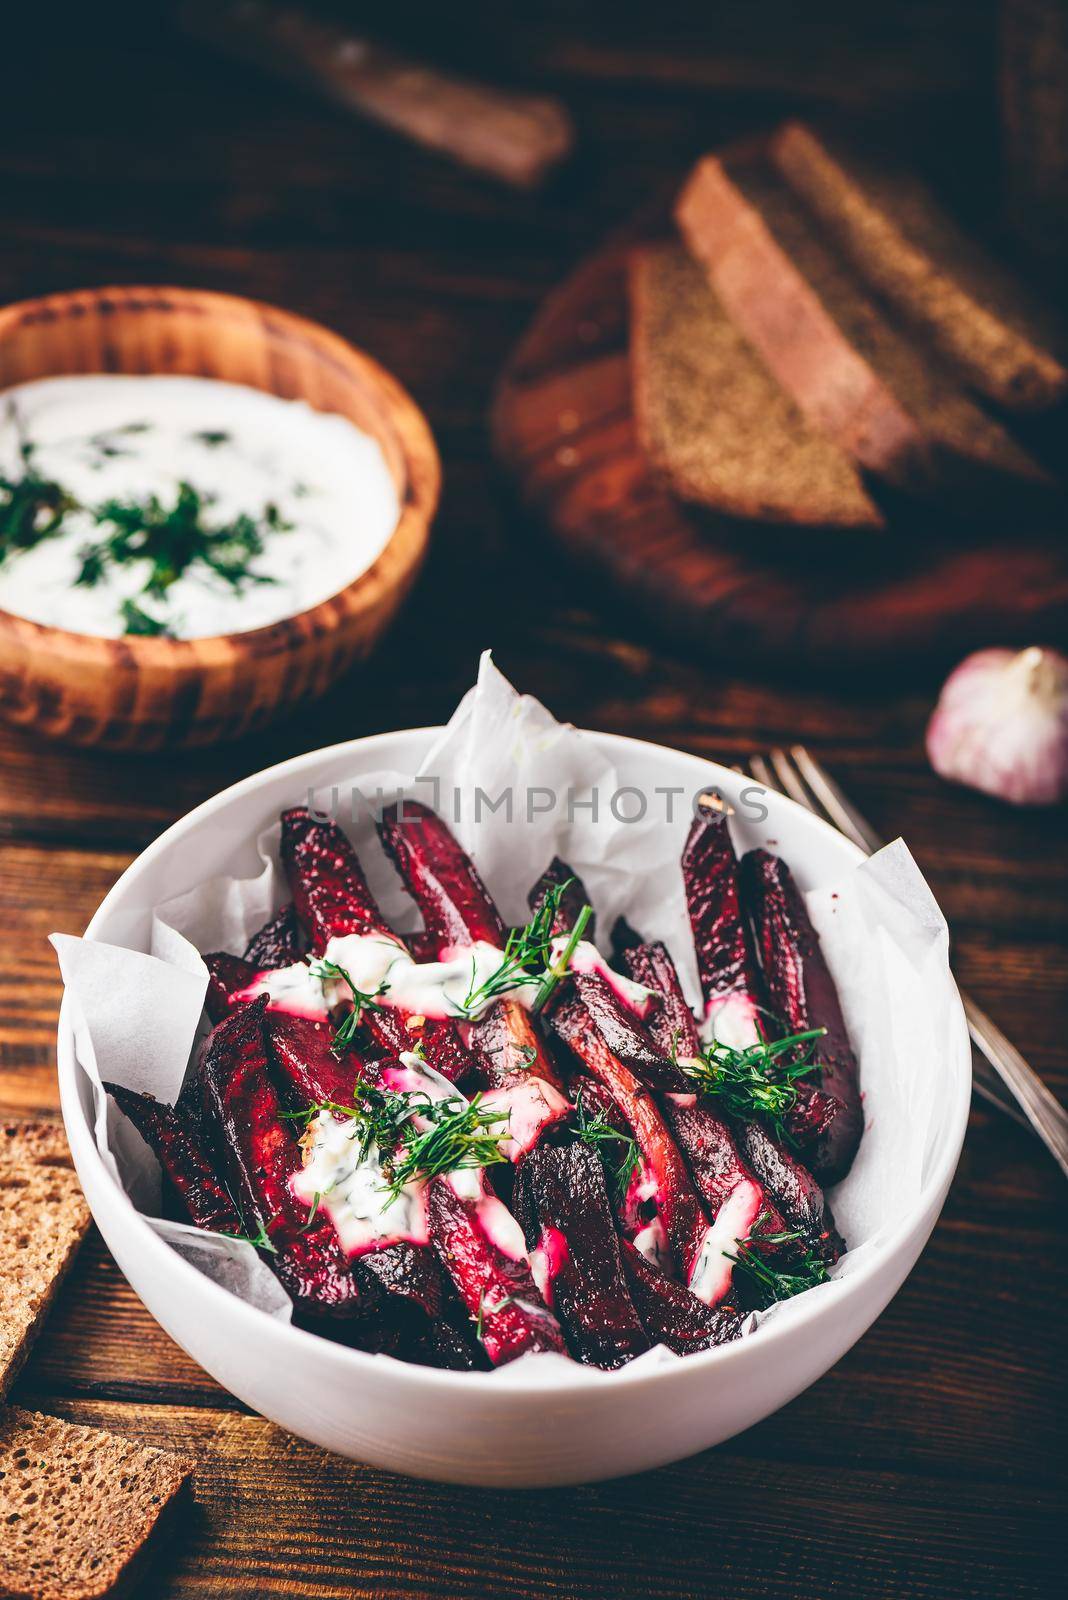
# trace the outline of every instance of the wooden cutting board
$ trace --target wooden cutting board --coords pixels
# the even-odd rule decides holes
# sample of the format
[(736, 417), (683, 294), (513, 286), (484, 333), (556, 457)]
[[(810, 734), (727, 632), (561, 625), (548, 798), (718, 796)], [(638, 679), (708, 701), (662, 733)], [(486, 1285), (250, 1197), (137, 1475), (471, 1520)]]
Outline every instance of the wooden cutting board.
[(564, 549), (612, 586), (667, 637), (719, 660), (766, 661), (794, 668), (944, 662), (987, 644), (1056, 643), (1068, 636), (1068, 558), (1062, 533), (1015, 526), (979, 532), (959, 525), (950, 532), (927, 510), (909, 513), (906, 526), (881, 533), (819, 532), (735, 522), (676, 503), (654, 480), (636, 443), (627, 357), (626, 257), (630, 238), (587, 259), (546, 301), (505, 367), (492, 412), (494, 448), (530, 509)]

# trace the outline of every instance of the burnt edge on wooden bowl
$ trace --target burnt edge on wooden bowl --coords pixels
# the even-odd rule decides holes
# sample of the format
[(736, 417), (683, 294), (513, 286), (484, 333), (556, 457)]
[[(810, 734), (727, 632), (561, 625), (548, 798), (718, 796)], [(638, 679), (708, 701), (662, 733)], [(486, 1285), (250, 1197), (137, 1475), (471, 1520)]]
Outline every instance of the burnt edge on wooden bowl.
[(0, 611), (0, 716), (45, 736), (77, 744), (146, 749), (202, 745), (246, 734), (322, 695), (340, 673), (369, 654), (409, 593), (426, 553), (441, 482), (440, 460), (428, 423), (411, 396), (386, 369), (343, 337), (306, 318), (242, 296), (167, 286), (129, 286), (70, 291), (15, 303), (0, 310), (0, 390), (39, 377), (106, 372), (202, 376), (241, 383), (327, 411), (338, 411), (375, 437), (398, 486), (402, 511), (386, 547), (366, 571), (316, 606), (255, 630), (187, 640), (82, 635)]

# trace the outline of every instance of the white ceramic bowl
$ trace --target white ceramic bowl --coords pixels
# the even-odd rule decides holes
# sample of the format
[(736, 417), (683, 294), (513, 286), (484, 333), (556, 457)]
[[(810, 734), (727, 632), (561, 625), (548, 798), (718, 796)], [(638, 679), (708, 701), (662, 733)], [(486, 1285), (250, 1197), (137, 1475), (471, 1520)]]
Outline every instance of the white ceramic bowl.
[[(367, 1463), (421, 1477), (488, 1486), (546, 1486), (590, 1481), (653, 1468), (714, 1445), (761, 1420), (822, 1376), (868, 1328), (894, 1295), (920, 1254), (943, 1204), (962, 1146), (969, 1106), (971, 1062), (965, 1019), (953, 992), (959, 1020), (955, 1058), (944, 1063), (953, 1083), (921, 1193), (890, 1235), (831, 1297), (814, 1293), (788, 1329), (770, 1325), (731, 1345), (648, 1371), (628, 1369), (596, 1377), (577, 1367), (547, 1390), (516, 1366), (490, 1375), (444, 1372), (354, 1351), (272, 1319), (239, 1301), (175, 1254), (144, 1222), (101, 1162), (91, 1131), (91, 1088), (75, 1057), (68, 1005), (60, 1013), (58, 1054), (62, 1107), (74, 1161), (99, 1230), (134, 1290), (169, 1334), (222, 1385), (255, 1410), (309, 1441)], [(297, 758), (251, 777), (201, 805), (165, 832), (124, 873), (91, 920), (90, 936), (139, 949), (146, 947), (148, 919), (141, 908), (156, 904), (213, 875), (255, 870), (253, 839), (280, 811), (323, 783), (377, 769), (414, 770), (437, 730), (412, 730), (359, 740)], [(770, 794), (763, 836), (774, 839), (805, 890), (833, 880), (858, 861), (858, 852), (837, 833), (788, 800)], [(745, 783), (737, 774), (686, 754), (617, 736), (593, 735), (612, 758), (624, 785), (684, 785), (688, 793), (713, 783), (730, 798)]]

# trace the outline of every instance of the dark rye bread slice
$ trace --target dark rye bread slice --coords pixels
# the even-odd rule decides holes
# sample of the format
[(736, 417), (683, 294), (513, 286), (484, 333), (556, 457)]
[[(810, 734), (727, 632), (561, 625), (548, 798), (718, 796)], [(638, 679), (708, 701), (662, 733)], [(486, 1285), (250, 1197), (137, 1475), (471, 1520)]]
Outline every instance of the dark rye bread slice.
[(882, 526), (882, 519), (847, 455), (812, 427), (728, 318), (700, 266), (676, 243), (637, 248), (629, 259), (630, 341), (634, 408), (640, 443), (649, 463), (676, 496), (737, 517), (785, 523), (857, 528)]
[(60, 1123), (42, 1122), (0, 1123), (0, 1399), (6, 1394), (26, 1355), (59, 1285), (89, 1227), (90, 1217)]
[(703, 263), (727, 311), (809, 419), (864, 467), (905, 492), (985, 505), (1002, 491), (1049, 487), (1050, 481), (1035, 461), (961, 390), (939, 360), (922, 349), (878, 309), (858, 277), (824, 242), (818, 223), (764, 158), (707, 156), (696, 166), (676, 205), (676, 218), (691, 252)]
[(789, 122), (772, 137), (769, 157), (865, 281), (938, 348), (979, 392), (1008, 410), (1026, 412), (1054, 408), (1068, 393), (1068, 347), (1064, 328), (1008, 274), (962, 233), (923, 184), (909, 174), (880, 165), (861, 153), (799, 122)]
[(150, 1539), (165, 1516), (169, 1519), (193, 1468), (176, 1456), (134, 1444), (111, 1433), (11, 1407), (0, 1412), (0, 1594), (7, 1600), (104, 1600), (128, 1592), (147, 1560)]

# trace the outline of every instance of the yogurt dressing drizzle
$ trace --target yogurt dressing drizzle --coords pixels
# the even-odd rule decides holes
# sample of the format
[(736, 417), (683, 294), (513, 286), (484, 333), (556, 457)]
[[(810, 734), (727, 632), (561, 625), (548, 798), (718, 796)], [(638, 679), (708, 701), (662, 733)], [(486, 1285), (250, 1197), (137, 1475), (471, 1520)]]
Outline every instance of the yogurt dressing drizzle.
[[(88, 509), (67, 510), (58, 532), (0, 560), (0, 607), (23, 617), (85, 634), (117, 637), (124, 633), (123, 602), (130, 601), (174, 637), (190, 638), (250, 630), (302, 612), (339, 591), (373, 564), (390, 538), (400, 514), (397, 493), (379, 444), (345, 418), (243, 386), (204, 378), (110, 374), (50, 378), (16, 386), (0, 396), (0, 476), (16, 482), (31, 469), (69, 493), (80, 508), (99, 508), (108, 500), (143, 503), (154, 494), (166, 509), (175, 505), (180, 484), (188, 483), (204, 501), (204, 523), (217, 528), (244, 514), (264, 527), (264, 549), (249, 561), (251, 580), (236, 588), (205, 564), (195, 563), (157, 598), (143, 595), (151, 563), (137, 560), (109, 567), (93, 587), (78, 583), (84, 548), (107, 532)], [(267, 507), (274, 507), (273, 528), (263, 521)]]
[[(504, 951), (486, 941), (446, 949), (438, 962), (417, 962), (401, 942), (381, 933), (336, 936), (328, 941), (324, 959), (344, 969), (357, 989), (380, 1004), (432, 1020), (460, 1019), (476, 1022), (502, 997), (528, 1008), (534, 1006), (540, 987), (538, 981), (522, 982), (499, 993), (486, 995), (486, 987), (507, 963)], [(351, 998), (347, 984), (339, 980), (320, 981), (304, 962), (262, 973), (235, 997), (250, 1001), (266, 991), (274, 1008), (304, 1016), (324, 1017), (331, 1006)], [(602, 975), (623, 1003), (639, 1017), (645, 1017), (653, 1002), (653, 992), (610, 968), (593, 945), (582, 941), (573, 952), (568, 970)], [(552, 946), (552, 960), (559, 959), (567, 939), (556, 939)]]
[[(372, 1141), (364, 1148), (362, 1118), (346, 1118), (324, 1109), (310, 1122), (304, 1136), (304, 1167), (290, 1179), (292, 1191), (307, 1207), (323, 1211), (333, 1223), (343, 1248), (351, 1257), (401, 1241), (427, 1243), (426, 1181), (420, 1177), (405, 1184), (394, 1196), (383, 1170), (382, 1154)], [(461, 1167), (442, 1176), (458, 1197), (473, 1206), (480, 1225), (496, 1247), (513, 1260), (525, 1260), (527, 1253), (521, 1228), (490, 1187), (481, 1167)], [(466, 1098), (445, 1078), (433, 1070), (415, 1052), (403, 1052), (398, 1068), (387, 1068), (383, 1075), (384, 1086), (402, 1094), (416, 1092), (435, 1102), (446, 1100), (466, 1105)], [(511, 1103), (505, 1090), (491, 1107), (485, 1095), (480, 1103), (487, 1109), (500, 1110), (499, 1139), (502, 1150), (514, 1160), (520, 1152), (510, 1130)], [(427, 1127), (427, 1119), (416, 1114), (411, 1121), (419, 1129)]]

